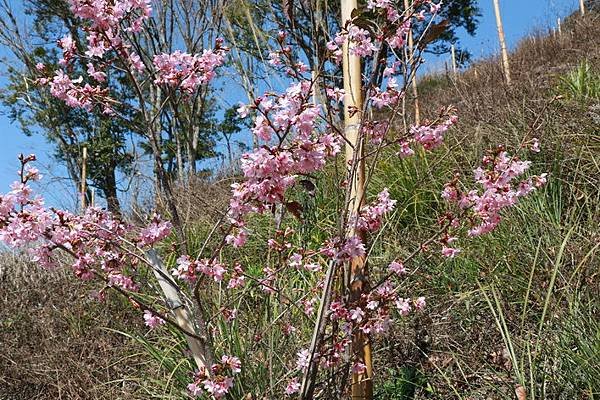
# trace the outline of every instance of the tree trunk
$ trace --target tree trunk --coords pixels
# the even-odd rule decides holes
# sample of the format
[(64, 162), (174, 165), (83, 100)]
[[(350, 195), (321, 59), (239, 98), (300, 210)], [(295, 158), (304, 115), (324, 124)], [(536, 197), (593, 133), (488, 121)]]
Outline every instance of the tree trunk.
[[(362, 106), (362, 89), (361, 62), (360, 57), (350, 54), (349, 50), (350, 44), (346, 37), (343, 47), (343, 77), (345, 94), (344, 99), (344, 131), (346, 139), (346, 162), (348, 170), (348, 180), (350, 187), (350, 194), (348, 198), (347, 211), (348, 221), (358, 214), (364, 200), (365, 173), (364, 152), (364, 144), (360, 134), (360, 129)], [(366, 367), (366, 371), (362, 373), (352, 373), (352, 400), (369, 400), (373, 398), (371, 346), (368, 336), (360, 332), (355, 332), (352, 341), (352, 351)], [(346, 287), (349, 292), (351, 301), (358, 299), (368, 288), (368, 274), (365, 256), (353, 258), (347, 268), (347, 275)], [(341, 0), (342, 25), (352, 19), (351, 14), (357, 7), (357, 0)], [(354, 224), (350, 223), (345, 236), (350, 237), (358, 235), (364, 243), (366, 237), (356, 230)]]
[(107, 207), (108, 211), (116, 215), (121, 216), (121, 209), (117, 194), (117, 190), (115, 173), (115, 169), (113, 167), (111, 173), (107, 174), (102, 190), (105, 198), (107, 202)]
[[(157, 198), (162, 195), (166, 203), (168, 212), (171, 214), (171, 220), (177, 239), (176, 247), (179, 253), (181, 253), (182, 245), (184, 250), (187, 248), (186, 240), (182, 224), (176, 205), (169, 177), (164, 168), (162, 157), (161, 128), (159, 118), (155, 118), (153, 122), (149, 120), (144, 122), (148, 130), (147, 134), (152, 150), (154, 162), (154, 170), (157, 181), (157, 186), (159, 189), (156, 194)], [(152, 114), (157, 113), (160, 108), (161, 92), (159, 87), (154, 91), (150, 93), (153, 97), (151, 103), (153, 107)]]

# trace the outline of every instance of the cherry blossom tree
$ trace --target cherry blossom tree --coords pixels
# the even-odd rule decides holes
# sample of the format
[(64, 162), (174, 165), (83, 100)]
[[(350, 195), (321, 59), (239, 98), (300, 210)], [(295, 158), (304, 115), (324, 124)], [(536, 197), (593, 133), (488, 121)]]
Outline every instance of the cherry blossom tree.
[[(281, 374), (273, 377), (263, 393), (265, 397), (334, 398), (372, 398), (373, 369), (369, 354), (375, 339), (386, 332), (394, 322), (414, 312), (426, 312), (426, 298), (402, 291), (400, 281), (411, 269), (411, 263), (425, 252), (451, 258), (460, 254), (460, 244), (469, 237), (490, 233), (500, 222), (503, 211), (545, 183), (546, 175), (526, 176), (530, 163), (517, 156), (531, 145), (538, 151), (539, 142), (527, 137), (510, 152), (501, 146), (488, 152), (471, 178), (456, 176), (439, 191), (449, 204), (431, 237), (415, 246), (414, 251), (383, 266), (369, 260), (370, 245), (397, 204), (387, 188), (373, 195), (367, 190), (382, 152), (390, 152), (399, 158), (422, 157), (442, 146), (447, 133), (458, 121), (453, 108), (442, 109), (434, 119), (403, 128), (405, 88), (397, 80), (407, 66), (402, 66), (402, 54), (408, 30), (414, 24), (433, 24), (440, 5), (429, 0), (418, 1), (411, 14), (403, 12), (388, 0), (370, 1), (364, 10), (346, 7), (340, 30), (327, 44), (329, 63), (341, 63), (349, 72), (344, 87), (325, 85), (325, 102), (315, 103), (314, 90), (319, 77), (291, 52), (286, 31), (278, 34), (278, 47), (269, 58), (291, 84), (281, 93), (267, 92), (238, 110), (242, 118), (252, 118), (252, 130), (262, 145), (241, 156), (241, 179), (233, 184), (229, 206), (197, 254), (182, 254), (172, 266), (170, 277), (150, 260), (149, 251), (167, 238), (173, 225), (156, 215), (145, 228), (134, 227), (105, 211), (90, 207), (81, 215), (45, 207), (42, 198), (34, 196), (30, 183), (40, 178), (32, 164), (35, 156), (21, 156), (20, 180), (0, 200), (0, 239), (12, 247), (32, 246), (33, 260), (49, 268), (57, 267), (55, 253), (61, 251), (71, 256), (73, 272), (82, 279), (95, 279), (101, 283), (100, 298), (110, 289), (128, 298), (138, 309), (148, 327), (156, 329), (167, 323), (199, 343), (195, 357), (197, 369), (188, 386), (190, 395), (220, 397), (245, 395), (241, 375), (270, 348), (263, 343), (268, 332), (243, 332), (243, 338), (218, 334), (215, 319), (232, 324), (257, 310), (238, 306), (241, 298), (260, 298), (281, 312), (267, 328), (293, 338), (295, 357), (277, 357)], [(221, 40), (215, 40), (215, 47), (200, 54), (161, 53), (142, 59), (129, 37), (142, 29), (152, 10), (144, 0), (71, 0), (72, 10), (87, 24), (88, 44), (84, 54), (93, 59), (88, 72), (96, 81), (90, 84), (70, 75), (69, 64), (82, 54), (67, 37), (61, 41), (64, 68), (38, 79), (69, 106), (85, 109), (99, 108), (110, 118), (119, 113), (118, 102), (103, 86), (102, 64), (113, 63), (125, 71), (138, 86), (151, 79), (157, 87), (175, 94), (184, 102), (187, 95), (210, 82), (224, 63), (228, 49)], [(318, 177), (328, 166), (341, 168), (344, 176), (339, 183), (342, 193), (336, 227), (323, 227), (324, 241), (297, 241), (296, 227), (302, 223), (304, 210), (297, 198), (302, 191), (317, 191)], [(184, 304), (149, 304), (141, 294), (147, 289), (143, 275), (149, 269), (186, 297)], [(266, 255), (259, 271), (245, 264), (242, 253), (249, 243), (258, 244)], [(195, 315), (190, 329), (171, 316), (183, 306)], [(255, 219), (273, 220), (269, 238), (257, 234)], [(155, 110), (139, 103), (152, 135)], [(230, 341), (244, 348), (243, 354), (225, 352)], [(299, 277), (308, 284), (299, 291), (290, 278)], [(345, 112), (345, 126), (340, 126), (338, 115)], [(344, 163), (337, 159), (345, 146), (346, 156)], [(106, 59), (109, 48), (116, 58)], [(220, 296), (209, 294), (218, 288)]]

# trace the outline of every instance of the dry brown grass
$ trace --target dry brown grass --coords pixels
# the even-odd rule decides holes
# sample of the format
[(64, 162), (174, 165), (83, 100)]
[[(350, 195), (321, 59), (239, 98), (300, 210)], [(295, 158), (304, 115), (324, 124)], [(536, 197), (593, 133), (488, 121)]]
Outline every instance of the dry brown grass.
[[(45, 271), (24, 261), (22, 257), (5, 254), (0, 259), (0, 400), (41, 399), (127, 399), (148, 398), (141, 383), (124, 380), (128, 377), (153, 378), (147, 359), (136, 343), (103, 328), (142, 332), (140, 315), (116, 298), (103, 305), (90, 297), (91, 287), (71, 276), (68, 271)], [(545, 109), (554, 92), (558, 78), (585, 59), (600, 67), (600, 18), (591, 12), (585, 19), (576, 18), (566, 21), (560, 38), (538, 36), (526, 39), (511, 57), (514, 84), (508, 88), (503, 82), (498, 60), (483, 60), (456, 78), (441, 76), (426, 78), (421, 83), (421, 102), (423, 110), (433, 110), (452, 104), (459, 109), (460, 123), (453, 135), (466, 151), (457, 152), (453, 164), (468, 171), (482, 149), (496, 143), (514, 143), (522, 137), (541, 114), (544, 124), (534, 129), (546, 150), (541, 154), (551, 166), (555, 154), (564, 154), (566, 149), (589, 149), (565, 161), (562, 166), (567, 177), (570, 168), (579, 173), (568, 183), (580, 190), (595, 172), (593, 162), (586, 162), (587, 154), (600, 148), (586, 133), (595, 123), (587, 106), (560, 101)], [(482, 399), (511, 398), (514, 387), (498, 333), (489, 310), (480, 298), (472, 297), (470, 282), (454, 281), (452, 267), (444, 277), (437, 266), (423, 266), (423, 273), (415, 277), (411, 290), (431, 294), (429, 314), (414, 321), (414, 325), (397, 327), (394, 333), (378, 345), (378, 379), (388, 378), (385, 368), (414, 367), (427, 375), (427, 381), (438, 390), (434, 399), (461, 398), (450, 390), (451, 386), (460, 391), (463, 398)], [(208, 225), (218, 220), (228, 201), (231, 179), (224, 177), (208, 183), (200, 179), (177, 189), (177, 203), (186, 225)], [(495, 270), (492, 251), (482, 249), (476, 277), (486, 280)], [(568, 253), (577, 264), (591, 238), (569, 243)], [(548, 266), (542, 266), (536, 281), (542, 294), (547, 283)], [(517, 304), (508, 304), (507, 312), (511, 328), (520, 315)], [(414, 244), (417, 239), (398, 231), (399, 240)], [(521, 255), (506, 251), (506, 257), (512, 262)]]
[(92, 297), (91, 286), (79, 281), (66, 270), (47, 271), (25, 260), (23, 256), (4, 253), (0, 259), (0, 400), (51, 399), (139, 399), (140, 386), (132, 382), (113, 384), (108, 383), (128, 376), (134, 369), (137, 373), (142, 367), (142, 358), (135, 355), (139, 348), (121, 335), (107, 331), (103, 328), (119, 329), (126, 325), (129, 331), (141, 327), (139, 315), (133, 313), (121, 302), (112, 298), (102, 305)]

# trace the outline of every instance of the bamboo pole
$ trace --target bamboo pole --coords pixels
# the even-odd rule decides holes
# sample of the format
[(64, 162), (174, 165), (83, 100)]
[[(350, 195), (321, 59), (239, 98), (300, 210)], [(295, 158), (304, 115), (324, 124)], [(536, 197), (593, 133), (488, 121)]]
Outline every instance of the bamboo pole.
[[(344, 132), (346, 140), (346, 162), (349, 169), (348, 178), (350, 193), (347, 206), (347, 215), (350, 217), (358, 214), (364, 198), (365, 174), (365, 167), (363, 142), (360, 137), (360, 128), (362, 104), (362, 93), (361, 58), (349, 52), (350, 44), (347, 37), (343, 45), (343, 77), (345, 94), (344, 99)], [(352, 344), (352, 351), (366, 367), (366, 372), (352, 373), (352, 400), (371, 400), (373, 396), (371, 347), (368, 337), (361, 332), (356, 332), (353, 337)], [(366, 260), (364, 256), (353, 258), (349, 264), (349, 279), (346, 283), (349, 290), (351, 300), (359, 298), (368, 285), (367, 278)], [(341, 0), (341, 13), (342, 25), (352, 19), (351, 14), (357, 7), (357, 0)], [(361, 234), (355, 230), (354, 224), (350, 224), (346, 234), (348, 238)], [(364, 241), (365, 237), (360, 237)]]
[(584, 0), (579, 0), (580, 10), (580, 12), (582, 16), (585, 15), (585, 7)]
[(498, 34), (500, 43), (502, 60), (506, 82), (510, 85), (511, 81), (509, 62), (506, 44), (502, 21), (500, 13), (499, 0), (493, 0), (495, 14)]
[(453, 74), (456, 75), (457, 73), (457, 67), (456, 58), (455, 49), (454, 45), (451, 45), (451, 54), (452, 64)]
[[(414, 98), (414, 106), (415, 124), (420, 126), (420, 111), (418, 95), (417, 79), (415, 74), (412, 74), (411, 82), (413, 98)], [(408, 54), (410, 62), (414, 65), (414, 59), (413, 61), (414, 51), (414, 43), (412, 27), (408, 30)], [(412, 15), (412, 6), (409, 2), (409, 0), (404, 0), (404, 6), (406, 11), (408, 15)]]
[(81, 178), (81, 209), (85, 211), (86, 205), (86, 189), (87, 191), (86, 185), (87, 163), (87, 146), (83, 147), (82, 155)]

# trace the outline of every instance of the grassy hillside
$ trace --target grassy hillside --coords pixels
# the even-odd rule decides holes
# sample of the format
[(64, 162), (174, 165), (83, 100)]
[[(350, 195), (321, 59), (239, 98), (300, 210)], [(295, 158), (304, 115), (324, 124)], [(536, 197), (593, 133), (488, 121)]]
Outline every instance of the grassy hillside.
[[(433, 256), (418, 258), (403, 286), (408, 294), (427, 296), (429, 312), (406, 319), (376, 343), (375, 366), (379, 399), (515, 399), (518, 393), (527, 393), (527, 399), (600, 399), (600, 287), (598, 281), (600, 262), (600, 15), (591, 12), (583, 18), (573, 17), (564, 22), (562, 37), (540, 35), (524, 40), (510, 58), (514, 83), (509, 87), (503, 82), (498, 60), (483, 60), (457, 76), (431, 75), (420, 82), (420, 102), (426, 116), (433, 117), (440, 108), (454, 104), (460, 119), (444, 146), (429, 157), (400, 160), (396, 155), (384, 153), (371, 189), (373, 195), (385, 186), (399, 203), (384, 235), (377, 237), (372, 250), (373, 269), (384, 266), (396, 256), (408, 254), (427, 236), (444, 208), (439, 194), (442, 187), (456, 171), (469, 178), (485, 150), (500, 143), (512, 149), (526, 138), (539, 137), (543, 152), (530, 154), (536, 173), (549, 172), (549, 185), (508, 213), (500, 227), (489, 236), (461, 242), (462, 254), (450, 261)], [(0, 399), (159, 398), (180, 399), (191, 367), (180, 359), (181, 338), (168, 330), (145, 334), (139, 315), (120, 300), (110, 298), (108, 309), (93, 301), (75, 302), (89, 296), (90, 287), (62, 273), (44, 274), (36, 268), (11, 259), (0, 269), (0, 342), (4, 351), (0, 356)], [(213, 183), (198, 181), (178, 201), (196, 252), (227, 200), (230, 176)], [(335, 204), (339, 195), (338, 177), (334, 170), (319, 177), (315, 196), (304, 199), (305, 220), (296, 233), (304, 243), (319, 243), (336, 223)], [(240, 308), (268, 310), (265, 321), (241, 319), (237, 330), (223, 323), (214, 328), (221, 334), (238, 335), (241, 350), (251, 345), (251, 339), (277, 315), (271, 304), (249, 297)], [(264, 366), (270, 355), (257, 353), (245, 362), (243, 390), (259, 391), (269, 385)], [(249, 269), (261, 270), (265, 244), (255, 241), (239, 255)], [(286, 339), (269, 334), (270, 350), (283, 358), (294, 350)], [(274, 228), (267, 219), (255, 218), (253, 228), (259, 238)], [(302, 291), (302, 279), (290, 282), (291, 287)]]

